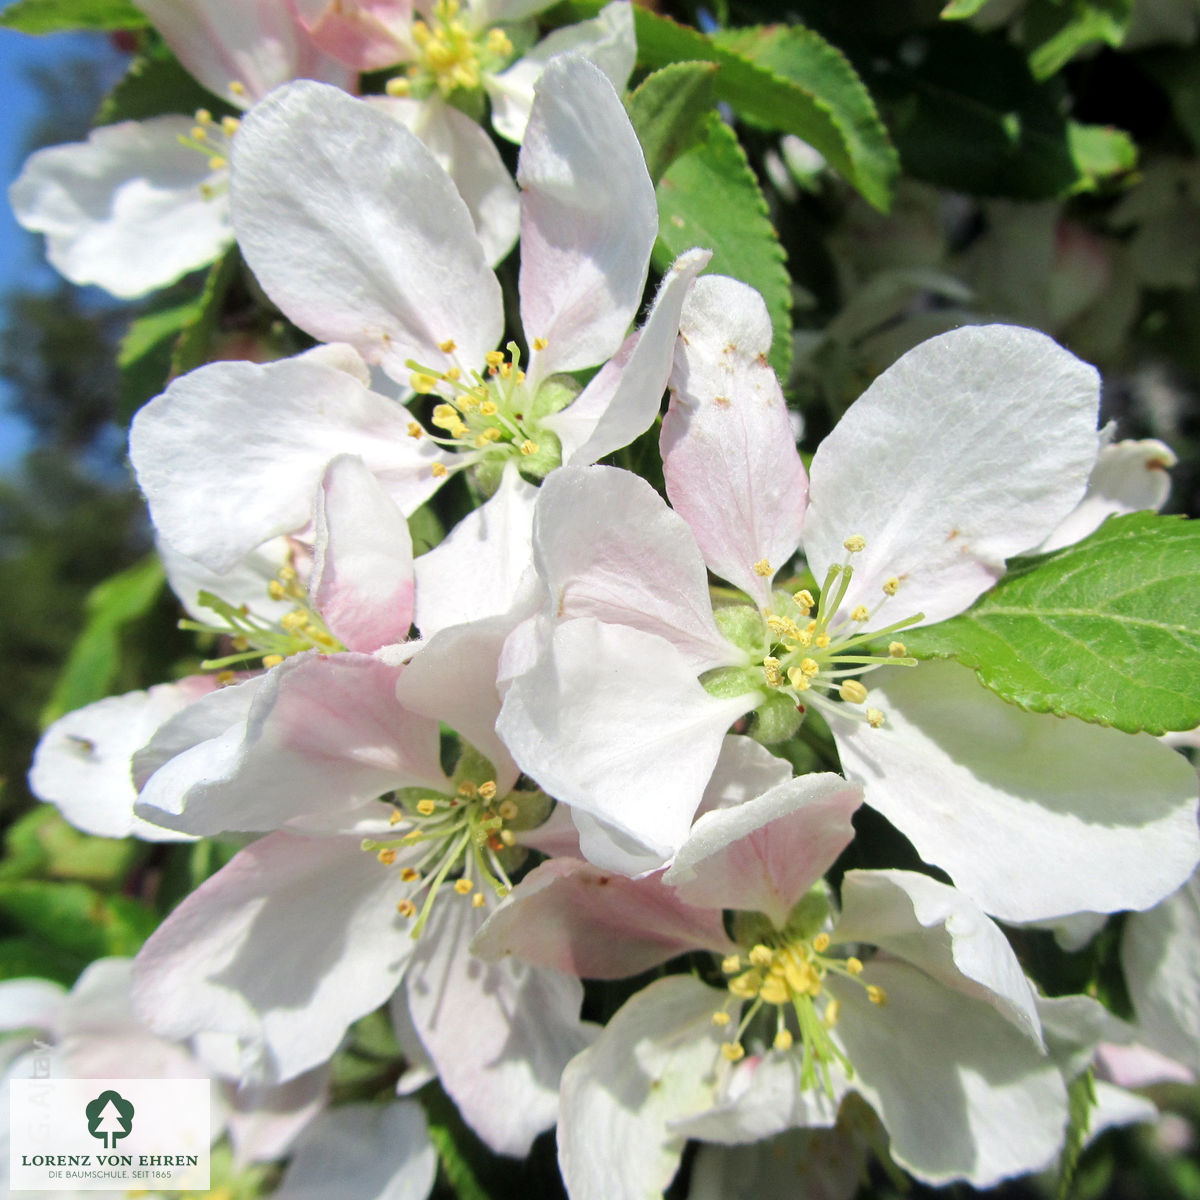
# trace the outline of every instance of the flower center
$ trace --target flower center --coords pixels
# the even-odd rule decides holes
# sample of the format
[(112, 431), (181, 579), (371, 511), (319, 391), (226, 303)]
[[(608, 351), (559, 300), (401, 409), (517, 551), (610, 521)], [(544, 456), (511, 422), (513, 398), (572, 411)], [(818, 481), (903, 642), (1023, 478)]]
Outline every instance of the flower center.
[(447, 99), (456, 90), (474, 91), (480, 88), (483, 75), (495, 73), (506, 65), (513, 53), (513, 43), (499, 27), (475, 33), (460, 18), (460, 0), (436, 0), (429, 22), (418, 20), (413, 23), (412, 32), (417, 51), (417, 59), (406, 68), (406, 75), (395, 77), (387, 83), (387, 94), (424, 99), (437, 92)]
[(215, 179), (209, 179), (199, 186), (204, 199), (211, 200), (228, 190), (228, 171), (232, 140), (240, 125), (239, 119), (228, 115), (217, 122), (207, 109), (200, 109), (195, 112), (194, 124), (188, 135), (180, 135), (179, 143), (206, 156), (210, 170), (221, 174)]

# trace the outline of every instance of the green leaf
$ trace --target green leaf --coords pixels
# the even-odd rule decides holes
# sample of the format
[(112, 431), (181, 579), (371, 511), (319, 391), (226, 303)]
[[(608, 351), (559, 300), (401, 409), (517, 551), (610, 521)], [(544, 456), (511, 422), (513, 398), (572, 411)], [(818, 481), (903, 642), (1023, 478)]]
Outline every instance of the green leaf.
[(1080, 178), (1071, 190), (1075, 192), (1094, 191), (1106, 180), (1128, 173), (1136, 167), (1138, 158), (1137, 145), (1126, 132), (1112, 127), (1082, 124), (1068, 120), (1067, 127), (1068, 148)]
[(940, 13), (941, 18), (949, 20), (958, 19), (964, 19), (975, 16), (990, 0), (949, 0)]
[(786, 378), (791, 359), (790, 281), (785, 264), (785, 256), (769, 217), (759, 185), (732, 130), (713, 113), (706, 124), (704, 142), (677, 158), (657, 186), (660, 232), (654, 251), (654, 266), (662, 273), (681, 252), (698, 245), (714, 251), (709, 271), (735, 277), (757, 288), (766, 302), (774, 332), (770, 362), (782, 380)]
[(1078, 718), (1130, 732), (1145, 731), (1156, 735), (1200, 726), (1200, 607), (1196, 600), (1196, 581), (1200, 576), (1200, 522), (1138, 512), (1108, 519), (1089, 539), (1043, 556), (1011, 560), (1008, 574), (965, 613), (942, 624), (908, 631), (903, 641), (918, 658), (952, 658), (975, 670), (981, 682), (1002, 698), (1028, 710)]
[(111, 888), (119, 887), (133, 864), (144, 851), (144, 845), (134, 841), (89, 836), (70, 826), (51, 805), (42, 805), (16, 820), (6, 833), (4, 858), (0, 862), (0, 880), (7, 881), (27, 878), (32, 876), (73, 880)]
[(1033, 0), (1023, 11), (1022, 27), (1030, 68), (1036, 79), (1045, 79), (1056, 73), (1085, 48), (1099, 44), (1118, 47), (1122, 44), (1132, 15), (1133, 0)]
[(69, 988), (87, 963), (76, 956), (46, 945), (37, 937), (0, 937), (0, 980), (39, 977), (63, 984)]
[(75, 30), (112, 30), (142, 28), (149, 24), (146, 16), (126, 0), (16, 0), (0, 12), (0, 26), (31, 34), (43, 34)]
[(143, 120), (163, 114), (194, 114), (199, 108), (207, 108), (220, 115), (235, 111), (203, 88), (165, 47), (158, 47), (152, 52), (135, 58), (122, 78), (103, 101), (94, 120), (95, 125), (105, 125), (127, 120)]
[(642, 147), (651, 179), (657, 183), (672, 161), (702, 138), (704, 121), (714, 104), (714, 76), (718, 69), (715, 63), (697, 62), (672, 63), (650, 74), (626, 101), (627, 110)]
[(235, 246), (214, 263), (206, 276), (203, 290), (196, 304), (192, 318), (183, 327), (174, 348), (170, 369), (173, 376), (185, 373), (207, 362), (214, 337), (218, 329), (226, 295), (238, 276), (241, 260)]
[[(885, 210), (889, 205), (892, 185), (899, 168), (898, 156), (869, 91), (846, 57), (812, 30), (796, 26), (775, 26), (731, 30), (713, 36), (715, 42), (773, 73), (810, 96), (814, 104), (826, 112), (835, 129), (852, 167), (848, 173), (844, 167), (837, 167), (860, 187), (867, 199)], [(822, 147), (804, 138), (823, 152)]]
[(200, 316), (202, 309), (198, 298), (148, 313), (133, 320), (118, 348), (117, 365), (120, 372), (118, 411), (126, 422), (147, 401), (162, 390), (169, 375), (174, 345), (181, 333)]
[(42, 716), (45, 725), (63, 714), (107, 696), (120, 668), (120, 632), (123, 626), (145, 615), (157, 599), (164, 582), (163, 569), (157, 557), (152, 555), (94, 587), (86, 600), (87, 620), (69, 655)]
[(90, 961), (108, 955), (134, 955), (156, 925), (154, 914), (131, 898), (119, 895), (106, 896), (84, 884), (29, 880), (0, 883), (0, 917), (18, 928), (20, 933), (36, 937), (46, 946)]

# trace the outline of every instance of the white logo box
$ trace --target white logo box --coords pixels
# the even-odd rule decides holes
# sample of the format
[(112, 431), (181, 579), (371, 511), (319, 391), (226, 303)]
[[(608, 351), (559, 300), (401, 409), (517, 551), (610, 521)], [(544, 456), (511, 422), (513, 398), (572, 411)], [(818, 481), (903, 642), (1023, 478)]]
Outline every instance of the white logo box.
[[(210, 1156), (210, 1081), (206, 1079), (91, 1079), (38, 1078), (10, 1080), (10, 1190), (96, 1190), (129, 1191), (206, 1190), (209, 1186)], [(96, 1104), (108, 1092), (116, 1095)]]

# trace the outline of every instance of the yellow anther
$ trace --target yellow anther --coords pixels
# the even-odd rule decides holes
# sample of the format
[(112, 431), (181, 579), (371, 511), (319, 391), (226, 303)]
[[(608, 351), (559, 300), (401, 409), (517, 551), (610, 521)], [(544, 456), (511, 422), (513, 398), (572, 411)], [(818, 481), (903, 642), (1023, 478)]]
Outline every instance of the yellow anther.
[(388, 95), (394, 98), (403, 98), (409, 96), (411, 91), (411, 86), (410, 82), (407, 78), (400, 76), (395, 76), (388, 80), (385, 86), (385, 90)]
[(462, 370), (457, 366), (450, 366), (444, 373), (444, 378), (449, 381), (454, 382), (458, 381), (462, 375)]
[(895, 595), (901, 582), (898, 577), (893, 576), (886, 580), (882, 586), (882, 590), (889, 596)]
[(410, 376), (410, 385), (415, 392), (422, 393), (432, 393), (436, 386), (436, 379), (427, 372), (413, 372)]
[[(478, 790), (479, 796), (486, 801), (490, 801), (495, 798), (498, 789), (494, 780), (487, 780), (479, 785)], [(513, 803), (509, 801), (505, 803)]]
[(497, 367), (505, 361), (504, 354), (498, 350), (492, 350), (485, 353), (485, 361), (488, 366)]
[(283, 584), (276, 580), (272, 580), (268, 583), (267, 590), (270, 598), (277, 601), (285, 599), (287, 595)]
[(270, 654), (264, 656), (262, 660), (262, 664), (265, 669), (270, 669), (280, 665), (283, 661), (283, 656), (278, 654)]
[(404, 835), (405, 836), (400, 840), (405, 844), (413, 844), (421, 840), (423, 836), (420, 830), (414, 830)]
[(844, 548), (851, 553), (858, 553), (865, 549), (867, 543), (865, 538), (860, 535), (855, 534), (847, 537), (843, 543)]
[(410, 421), (407, 426), (407, 432), (408, 436), (415, 439), (419, 439), (423, 436), (424, 432), (421, 426), (415, 421)]
[(765, 557), (756, 562), (753, 566), (754, 573), (761, 577), (770, 577), (774, 572), (769, 562)]
[(473, 887), (471, 880), (464, 878), (460, 878), (454, 882), (453, 888), (456, 893), (461, 896), (466, 896), (472, 893)]
[(769, 656), (763, 659), (764, 674), (766, 682), (769, 686), (776, 687), (781, 685), (783, 681), (783, 674), (779, 659), (774, 657)]
[(820, 634), (815, 637), (814, 642), (818, 648), (825, 648), (829, 646), (832, 638), (827, 634)]
[(436, 462), (431, 465), (431, 475), (435, 478), (443, 478), (448, 474), (448, 470), (445, 464), (441, 462)]
[(419, 814), (427, 817), (433, 815), (437, 809), (436, 800), (425, 798), (418, 801), (416, 807)]
[(828, 1028), (833, 1028), (837, 1023), (840, 1013), (840, 1002), (836, 997), (831, 997), (826, 1005), (822, 1018), (823, 1024)]
[(500, 364), (499, 371), (501, 378), (508, 379), (513, 374), (513, 364), (507, 361)]
[(773, 951), (768, 947), (760, 943), (754, 946), (750, 951), (748, 956), (751, 963), (756, 966), (762, 967), (766, 967), (770, 966), (774, 958)]
[(207, 130), (202, 126), (197, 125), (191, 129), (190, 136), (197, 141), (204, 141), (207, 136)]
[(498, 406), (493, 400), (485, 400), (480, 403), (480, 412), (482, 416), (489, 417), (494, 416), (498, 411)]
[(721, 1045), (721, 1055), (728, 1061), (732, 1063), (738, 1062), (744, 1057), (745, 1051), (741, 1044), (737, 1042), (723, 1042)]
[(197, 110), (195, 114), (195, 119), (197, 123), (203, 126), (209, 125), (213, 123), (213, 117), (210, 111), (202, 108)]
[[(229, 686), (235, 682), (236, 676), (234, 671), (226, 669), (219, 672), (216, 677), (217, 681), (220, 686)], [(264, 666), (273, 665), (277, 664), (268, 664), (264, 658)], [(283, 661), (280, 657), (279, 661)]]
[(868, 694), (867, 688), (860, 682), (856, 680), (846, 680), (839, 688), (839, 694), (844, 701), (856, 704), (864, 703)]
[(851, 619), (856, 622), (862, 623), (868, 620), (870, 615), (868, 608), (862, 604), (854, 608), (851, 613)]
[(814, 967), (806, 961), (794, 955), (789, 955), (784, 963), (785, 978), (791, 991), (803, 995), (805, 994), (815, 996), (821, 992), (821, 977)]
[(811, 592), (806, 589), (802, 589), (793, 594), (793, 600), (801, 611), (803, 615), (807, 616), (815, 604), (815, 600)]
[(290, 565), (283, 565), (278, 569), (277, 574), (278, 578), (286, 583), (295, 582), (298, 578), (298, 573), (294, 567)]
[(519, 447), (521, 454), (528, 457), (537, 454), (539, 450), (539, 446), (536, 442), (527, 439)]
[(402, 881), (407, 882), (417, 882), (420, 878), (420, 872), (411, 867), (406, 867), (402, 869), (401, 876)]
[(393, 809), (388, 819), (390, 826), (394, 826), (400, 823), (404, 820), (404, 815), (399, 809)]
[(724, 1027), (730, 1023), (731, 1018), (728, 1012), (722, 1010), (712, 1014), (711, 1020), (713, 1024), (719, 1027)]
[(846, 960), (845, 965), (847, 972), (853, 976), (857, 976), (861, 974), (863, 970), (863, 964), (859, 958), (851, 956)]
[(475, 892), (471, 899), (472, 907), (476, 908), (480, 908), (484, 907), (486, 903), (486, 899), (483, 893), (479, 892)]
[(228, 86), (230, 92), (239, 97), (243, 97), (248, 93), (245, 84), (239, 80), (231, 80)]
[(745, 999), (752, 999), (757, 996), (763, 981), (761, 972), (753, 969), (741, 974), (728, 981), (727, 986), (729, 991), (738, 998)]
[(392, 865), (396, 861), (397, 853), (395, 849), (391, 848), (384, 848), (379, 851), (377, 855), (378, 861), (384, 865)]
[(512, 847), (515, 843), (515, 836), (511, 830), (505, 829), (498, 834), (501, 841), (506, 847)]
[(412, 28), (412, 34), (414, 39), (418, 45), (423, 47), (429, 40), (431, 36), (431, 32), (428, 25), (424, 21), (418, 20), (413, 23)]
[(819, 954), (823, 953), (828, 949), (831, 939), (827, 933), (821, 932), (813, 938), (812, 945), (814, 951)]
[(869, 1001), (878, 1006), (882, 1006), (886, 1005), (888, 998), (884, 989), (876, 985), (868, 985), (866, 990)]
[(811, 678), (819, 674), (820, 666), (816, 660), (806, 657), (801, 661), (800, 670), (804, 676)]
[(526, 373), (522, 370), (518, 370), (516, 374), (516, 382), (519, 384), (523, 384), (526, 379)]
[(457, 345), (453, 339), (448, 339), (438, 344), (438, 349), (446, 354), (452, 353), (457, 349)]
[(281, 618), (280, 623), (286, 632), (294, 635), (303, 631), (309, 619), (308, 614), (300, 609), (293, 609)]
[(214, 171), (221, 170), (228, 166), (228, 159), (221, 155), (215, 155), (209, 158), (208, 163), (209, 168)]
[(806, 677), (801, 669), (797, 667), (788, 668), (787, 676), (793, 688), (799, 691), (804, 691), (809, 689), (811, 685), (810, 680)]
[(512, 799), (505, 799), (498, 807), (498, 815), (504, 820), (514, 820), (519, 814), (520, 810), (518, 805)]
[(905, 644), (898, 641), (892, 641), (888, 647), (888, 652), (891, 657), (898, 658), (906, 657), (908, 652)]
[(409, 899), (405, 898), (398, 902), (396, 907), (399, 914), (406, 918), (410, 918), (416, 915), (417, 910), (415, 904)]
[(533, 339), (532, 348), (536, 351), (541, 351), (546, 349), (548, 345), (548, 340), (543, 337), (536, 337)]
[(227, 137), (231, 137), (235, 135), (240, 127), (240, 122), (237, 118), (230, 116), (226, 116), (222, 118), (221, 125), (222, 130)]
[(866, 708), (865, 714), (868, 725), (873, 728), (881, 728), (885, 721), (885, 715), (880, 709), (873, 707)]
[(513, 53), (513, 45), (509, 37), (501, 29), (493, 28), (488, 31), (486, 41), (488, 51), (495, 55), (505, 57)]
[(456, 791), (459, 796), (468, 799), (473, 799), (478, 795), (479, 789), (475, 783), (469, 780), (466, 780), (458, 784)]
[(759, 989), (759, 995), (765, 1002), (778, 1005), (788, 1004), (791, 998), (788, 984), (785, 980), (772, 974), (763, 981)]
[(785, 1028), (781, 1028), (776, 1032), (773, 1042), (774, 1048), (781, 1051), (787, 1051), (793, 1046), (793, 1036), (790, 1031)]
[(722, 960), (721, 968), (724, 974), (736, 974), (741, 968), (741, 957), (735, 954), (727, 956)]

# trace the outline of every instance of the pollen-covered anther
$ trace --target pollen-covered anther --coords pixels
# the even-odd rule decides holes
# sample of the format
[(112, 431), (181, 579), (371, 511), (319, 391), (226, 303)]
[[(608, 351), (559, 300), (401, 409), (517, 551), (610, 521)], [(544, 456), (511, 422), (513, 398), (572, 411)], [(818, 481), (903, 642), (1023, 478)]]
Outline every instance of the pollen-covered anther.
[(841, 1002), (834, 997), (831, 997), (826, 1004), (822, 1017), (822, 1021), (826, 1028), (833, 1028), (837, 1023), (840, 1014)]
[(453, 886), (455, 893), (461, 896), (466, 896), (471, 894), (475, 887), (470, 880), (466, 878), (461, 878), (456, 880)]
[(287, 593), (282, 583), (278, 580), (270, 580), (267, 586), (268, 595), (271, 600), (280, 601), (287, 597)]
[(244, 83), (239, 80), (231, 80), (228, 86), (228, 90), (236, 96), (243, 97), (247, 94), (247, 89)]
[(237, 132), (240, 127), (240, 123), (239, 119), (232, 116), (224, 116), (221, 121), (221, 127), (222, 131), (227, 137), (231, 137)]
[(843, 543), (843, 547), (849, 552), (853, 554), (862, 552), (866, 546), (866, 540), (862, 535), (854, 534), (846, 538)]
[(744, 1057), (745, 1053), (744, 1047), (738, 1042), (723, 1042), (721, 1045), (721, 1054), (729, 1062), (734, 1063), (739, 1061)]
[(756, 966), (761, 967), (769, 967), (774, 959), (774, 953), (769, 947), (760, 943), (754, 946), (750, 951), (748, 956), (751, 963)]
[(541, 351), (546, 349), (548, 345), (548, 340), (543, 337), (536, 337), (533, 339), (532, 348), (536, 351)]
[(433, 376), (425, 372), (415, 371), (410, 374), (409, 383), (412, 388), (415, 392), (425, 394), (432, 393), (436, 387), (437, 381)]
[(511, 848), (516, 842), (515, 836), (511, 830), (505, 829), (498, 834), (501, 843), (506, 847)]
[(773, 1040), (773, 1046), (776, 1050), (785, 1051), (791, 1049), (794, 1041), (793, 1036), (790, 1031), (785, 1028), (780, 1028), (776, 1033)]
[(799, 667), (790, 667), (787, 672), (788, 679), (794, 689), (798, 691), (805, 691), (811, 688), (811, 681)]
[[(216, 677), (218, 684), (223, 687), (228, 686), (234, 683), (236, 679), (236, 674), (231, 670), (223, 670), (218, 673)], [(265, 657), (262, 662), (264, 667), (278, 664), (268, 664)], [(270, 657), (280, 657), (278, 656), (267, 656)], [(278, 661), (282, 661), (281, 657)]]
[(881, 1007), (887, 1004), (888, 1000), (887, 994), (883, 988), (873, 984), (867, 986), (866, 990), (868, 998), (871, 1003)]
[(407, 426), (407, 434), (410, 438), (419, 439), (424, 435), (424, 431), (420, 425), (415, 421), (410, 421)]
[(854, 608), (851, 613), (851, 619), (857, 623), (861, 623), (865, 622), (869, 619), (870, 615), (869, 609), (864, 605), (859, 605)]
[(820, 664), (812, 658), (806, 657), (801, 662), (799, 668), (802, 674), (810, 679), (816, 677), (820, 671)]
[(866, 708), (865, 714), (868, 725), (872, 728), (881, 728), (885, 722), (885, 715), (880, 709), (873, 707)]
[(388, 80), (385, 86), (385, 91), (388, 96), (395, 98), (405, 98), (409, 96), (411, 92), (411, 85), (410, 80), (402, 76), (394, 76)]
[(537, 443), (531, 440), (527, 439), (520, 445), (519, 449), (522, 455), (529, 457), (538, 453), (539, 447)]
[(485, 353), (485, 361), (489, 367), (499, 367), (505, 360), (504, 354), (498, 350), (492, 350)]
[(908, 653), (906, 645), (898, 641), (889, 642), (888, 650), (889, 656), (895, 658), (902, 658), (906, 657)]
[(384, 865), (391, 865), (395, 863), (398, 854), (394, 848), (386, 847), (378, 851), (377, 858), (380, 863)]
[[(269, 654), (262, 657), (262, 666), (266, 669), (270, 669), (283, 663), (283, 656), (278, 654)], [(233, 673), (229, 672), (230, 680), (232, 682)]]
[(848, 973), (852, 976), (860, 976), (864, 968), (861, 960), (856, 957), (852, 956), (846, 959), (845, 966)]
[(763, 577), (769, 577), (775, 572), (767, 558), (762, 558), (753, 564), (753, 569), (756, 575)]
[(421, 876), (419, 871), (411, 867), (404, 867), (401, 872), (401, 879), (406, 882), (416, 882), (420, 880)]
[(426, 817), (431, 816), (437, 811), (437, 805), (434, 800), (427, 798), (423, 798), (417, 802), (416, 808), (419, 814)]
[(472, 799), (479, 795), (480, 790), (474, 782), (467, 780), (459, 783), (456, 789), (458, 795), (466, 799)]
[(726, 1011), (720, 1010), (713, 1013), (711, 1019), (712, 1024), (719, 1027), (725, 1027), (730, 1023), (731, 1019), (730, 1014)]
[(506, 57), (512, 54), (514, 48), (511, 39), (500, 28), (490, 28), (486, 36), (486, 45), (489, 52), (500, 57)]
[(815, 604), (815, 599), (810, 591), (806, 589), (802, 589), (793, 594), (793, 599), (803, 615), (807, 616)]
[(498, 807), (498, 815), (504, 820), (512, 820), (518, 816), (520, 811), (519, 807), (516, 802), (510, 799), (505, 799)]
[(843, 700), (849, 703), (858, 704), (864, 703), (868, 695), (868, 690), (862, 683), (856, 680), (847, 680), (840, 685), (838, 692)]
[(389, 816), (388, 820), (390, 826), (394, 826), (400, 823), (405, 819), (403, 814), (399, 809), (394, 809)]
[(779, 659), (768, 655), (763, 661), (764, 678), (767, 684), (772, 687), (777, 687), (782, 685), (784, 678)]
[(445, 341), (438, 343), (438, 349), (446, 354), (451, 354), (457, 349), (457, 345), (453, 339), (446, 339)]
[(883, 583), (882, 589), (885, 594), (889, 596), (894, 596), (899, 588), (900, 582), (898, 577), (892, 576)]
[(486, 898), (482, 892), (475, 892), (471, 898), (472, 907), (477, 908), (481, 908), (485, 906), (486, 902)]
[(442, 404), (435, 407), (432, 418), (434, 424), (450, 433), (453, 437), (460, 438), (466, 435), (468, 429), (458, 412), (452, 405)]
[(443, 478), (448, 474), (448, 470), (445, 464), (441, 462), (434, 462), (430, 467), (431, 475), (435, 478)]
[(721, 968), (723, 973), (731, 975), (736, 973), (741, 970), (741, 959), (739, 955), (734, 954), (726, 956), (722, 961)]
[(830, 936), (823, 932), (818, 934), (814, 937), (812, 942), (813, 950), (819, 954), (823, 953), (828, 949), (831, 942)]
[(406, 918), (411, 918), (416, 915), (417, 910), (416, 906), (411, 899), (406, 898), (399, 901), (396, 907), (399, 914)]

